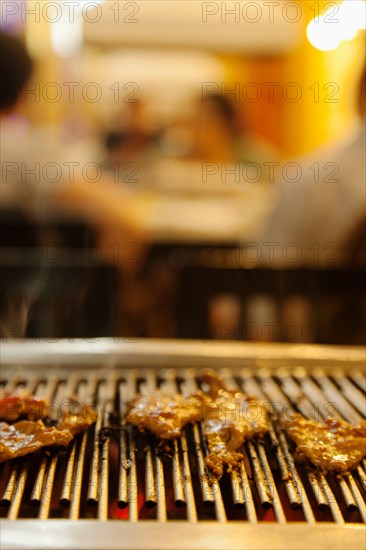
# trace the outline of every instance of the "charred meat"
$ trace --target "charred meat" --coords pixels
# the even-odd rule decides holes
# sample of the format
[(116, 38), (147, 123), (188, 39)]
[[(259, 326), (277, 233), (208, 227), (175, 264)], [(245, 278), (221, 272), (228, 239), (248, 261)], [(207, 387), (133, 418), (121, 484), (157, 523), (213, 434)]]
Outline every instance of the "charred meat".
[(326, 418), (322, 424), (315, 421), (306, 419), (300, 415), (295, 415), (294, 418), (283, 420), (282, 423), (288, 435), (297, 445), (296, 452), (298, 459), (303, 460), (304, 458), (308, 460), (315, 466), (321, 468), (324, 472), (329, 471), (333, 471), (343, 475), (356, 466), (366, 454), (366, 421), (362, 421), (358, 426), (354, 426), (345, 421), (332, 418)]
[(11, 425), (4, 422), (0, 422), (0, 462), (19, 457), (32, 453), (45, 446), (54, 446), (56, 445), (66, 447), (74, 437), (69, 430), (59, 430), (54, 427), (47, 428), (41, 420), (35, 421), (24, 420)]
[(180, 438), (183, 427), (190, 423), (202, 422), (202, 432), (207, 442), (209, 453), (206, 459), (206, 467), (212, 474), (214, 478), (219, 479), (222, 475), (225, 467), (230, 471), (237, 468), (243, 459), (243, 455), (237, 451), (245, 440), (252, 438), (256, 436), (261, 437), (268, 431), (268, 421), (267, 412), (263, 404), (254, 397), (246, 395), (239, 391), (232, 391), (227, 389), (223, 381), (213, 372), (206, 372), (202, 377), (202, 382), (208, 387), (207, 391), (198, 391), (194, 394), (185, 397), (181, 394), (167, 395), (159, 391), (146, 395), (139, 396), (130, 403), (126, 421), (129, 425), (134, 425), (142, 431), (149, 430), (162, 440)]
[(96, 421), (96, 412), (90, 407), (86, 407), (75, 413), (65, 412), (55, 426), (47, 427), (42, 420), (33, 421), (31, 420), (23, 420), (11, 425), (5, 422), (0, 422), (0, 462), (19, 457), (32, 453), (43, 447), (67, 447), (75, 435), (85, 430)]
[(79, 405), (77, 409), (66, 411), (64, 411), (60, 420), (57, 424), (57, 430), (68, 431), (74, 436), (87, 430), (91, 425), (95, 423), (97, 419), (97, 415), (94, 409), (89, 405)]
[(203, 396), (198, 394), (184, 397), (180, 394), (176, 394), (172, 396), (157, 391), (146, 396), (138, 396), (130, 403), (126, 421), (128, 424), (136, 426), (141, 431), (148, 430), (154, 433), (158, 438), (165, 439), (175, 439), (180, 437), (182, 430), (188, 423), (192, 423), (201, 420), (203, 407)]
[(5, 393), (0, 396), (0, 419), (12, 422), (17, 420), (20, 418), (26, 418), (31, 420), (35, 420), (45, 418), (47, 415), (47, 411), (49, 404), (46, 400), (37, 398), (31, 395), (25, 389), (20, 389), (12, 393)]
[(246, 395), (239, 391), (228, 390), (223, 382), (214, 374), (203, 375), (202, 379), (209, 387), (208, 395), (209, 399), (205, 404), (205, 409), (202, 421), (202, 432), (207, 442), (209, 453), (205, 459), (206, 467), (217, 480), (221, 477), (226, 466), (228, 472), (238, 468), (240, 463), (243, 459), (243, 455), (237, 451), (246, 440), (256, 437), (262, 437), (268, 432), (268, 418), (267, 411), (264, 405), (254, 397)]

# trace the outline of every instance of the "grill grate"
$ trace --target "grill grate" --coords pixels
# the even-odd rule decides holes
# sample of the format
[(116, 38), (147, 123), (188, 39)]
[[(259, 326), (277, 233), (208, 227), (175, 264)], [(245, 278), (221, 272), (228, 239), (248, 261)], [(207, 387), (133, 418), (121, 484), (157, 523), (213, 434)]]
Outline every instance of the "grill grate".
[[(224, 475), (220, 483), (211, 484), (204, 467), (204, 457), (207, 449), (198, 424), (186, 428), (182, 437), (172, 444), (171, 457), (157, 452), (152, 436), (139, 434), (123, 424), (126, 403), (139, 392), (147, 393), (158, 387), (171, 392), (191, 393), (200, 387), (199, 369), (121, 369), (115, 368), (107, 371), (91, 369), (50, 371), (52, 375), (46, 379), (36, 370), (11, 376), (1, 381), (4, 389), (11, 391), (20, 385), (53, 403), (49, 412), (56, 416), (62, 404), (75, 397), (81, 403), (93, 403), (98, 411), (97, 424), (72, 442), (66, 452), (45, 451), (1, 465), (1, 517), (14, 520), (27, 518), (52, 519), (96, 519), (102, 521), (113, 519), (134, 523), (146, 520), (168, 523), (172, 520), (193, 523), (211, 519), (221, 524), (230, 521), (244, 521), (249, 523), (274, 522), (281, 524), (301, 522), (313, 525), (324, 522), (361, 524), (366, 522), (365, 504), (366, 490), (365, 460), (347, 477), (341, 478), (297, 465), (293, 460), (292, 444), (274, 421), (264, 442), (247, 442), (242, 449), (245, 459), (239, 472)], [(275, 416), (291, 409), (300, 410), (305, 416), (323, 418), (331, 414), (357, 424), (365, 414), (365, 379), (360, 369), (347, 374), (337, 367), (331, 377), (318, 367), (310, 371), (299, 367), (274, 370), (245, 368), (223, 369), (219, 372), (230, 389), (238, 388), (255, 395), (268, 404)], [(117, 420), (121, 428), (118, 432), (110, 428)]]

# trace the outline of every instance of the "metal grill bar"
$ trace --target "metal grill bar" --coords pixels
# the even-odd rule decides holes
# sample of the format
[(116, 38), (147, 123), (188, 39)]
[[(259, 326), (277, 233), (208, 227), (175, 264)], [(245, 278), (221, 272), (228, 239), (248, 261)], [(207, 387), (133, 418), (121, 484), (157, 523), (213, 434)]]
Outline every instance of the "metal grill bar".
[[(272, 447), (275, 451), (277, 455), (277, 459), (281, 473), (281, 478), (284, 483), (289, 501), (292, 508), (295, 509), (301, 506), (303, 510), (306, 520), (310, 523), (314, 523), (315, 519), (300, 477), (297, 472), (292, 455), (291, 455), (287, 441), (282, 431), (278, 428), (276, 433), (275, 428), (272, 424), (270, 427), (270, 436)], [(258, 396), (263, 402), (267, 402), (268, 396), (262, 390), (261, 386), (257, 382), (252, 376), (247, 376), (247, 371), (244, 371), (246, 380), (243, 388), (248, 392)], [(271, 404), (277, 414), (282, 414), (279, 406), (275, 405), (276, 401), (272, 399)]]
[[(275, 418), (296, 407), (307, 417), (324, 418), (330, 414), (357, 424), (364, 414), (364, 379), (360, 371), (354, 369), (347, 379), (342, 370), (334, 370), (331, 378), (319, 367), (310, 373), (302, 368), (277, 370), (274, 375), (269, 369), (253, 370), (244, 368), (233, 371), (225, 368), (220, 373), (229, 387), (253, 394), (267, 403), (274, 416), (266, 442), (249, 441), (240, 449), (245, 458), (239, 470), (223, 477), (221, 483), (213, 482), (205, 469), (206, 444), (199, 423), (186, 428), (181, 438), (172, 443), (173, 457), (165, 462), (152, 443), (143, 450), (139, 442), (146, 440), (125, 424), (126, 405), (138, 392), (149, 393), (159, 387), (165, 392), (173, 393), (180, 391), (184, 396), (200, 388), (199, 370), (191, 369), (106, 370), (96, 373), (57, 371), (47, 380), (32, 372), (8, 377), (3, 387), (9, 392), (22, 385), (38, 397), (46, 398), (56, 407), (74, 396), (80, 403), (93, 401), (99, 413), (96, 426), (72, 441), (67, 453), (44, 452), (17, 460), (1, 470), (7, 477), (1, 493), (1, 505), (8, 508), (6, 517), (13, 520), (32, 513), (26, 506), (30, 503), (38, 508), (36, 514), (41, 520), (56, 516), (74, 519), (91, 516), (103, 522), (110, 518), (113, 497), (120, 510), (126, 508), (129, 522), (136, 522), (145, 517), (143, 505), (150, 507), (158, 522), (165, 523), (175, 514), (174, 509), (180, 510), (180, 518), (195, 524), (207, 516), (222, 524), (236, 517), (254, 524), (269, 512), (278, 524), (288, 524), (291, 510), (301, 514), (308, 524), (317, 524), (317, 509), (329, 511), (335, 523), (342, 524), (348, 521), (346, 514), (356, 514), (366, 523), (365, 500), (366, 483), (365, 462), (361, 463), (355, 472), (341, 479), (295, 466), (290, 444)], [(118, 475), (118, 485), (115, 498), (110, 482), (115, 468)], [(112, 438), (117, 437), (118, 463), (112, 460)], [(116, 433), (110, 421), (117, 413), (121, 428)]]
[[(122, 509), (129, 504), (129, 518), (130, 522), (138, 522), (138, 498), (137, 479), (135, 442), (130, 433), (127, 429), (123, 420), (122, 427), (122, 435), (124, 435), (124, 449), (121, 453), (121, 447), (120, 445), (119, 468), (119, 480), (118, 503)], [(134, 371), (130, 371), (124, 383), (120, 383), (119, 390), (119, 414), (121, 419), (124, 419), (125, 409), (128, 402), (135, 396), (136, 390), (136, 379)]]
[[(337, 503), (336, 499), (323, 474), (317, 472), (315, 475), (311, 475), (310, 483), (312, 487), (314, 494), (320, 508), (327, 506), (331, 509), (334, 520), (338, 523), (344, 523), (344, 519)], [(293, 379), (289, 377), (288, 373), (284, 373), (283, 379), (283, 390), (292, 403), (300, 402), (300, 406), (303, 413), (310, 418), (314, 418), (314, 412), (318, 412), (319, 407), (315, 407), (316, 401), (312, 401), (307, 398), (304, 393), (300, 393), (298, 387)], [(312, 387), (311, 381), (307, 380), (306, 386), (303, 384), (303, 391)], [(299, 376), (299, 370), (295, 373)]]
[[(328, 378), (324, 374), (320, 369), (316, 369), (313, 375), (320, 385), (326, 397), (335, 400), (331, 404), (331, 411), (320, 389), (309, 378), (304, 371), (301, 375), (300, 381), (303, 380), (308, 388), (308, 393), (312, 396), (319, 400), (319, 405), (321, 409), (323, 418), (326, 418), (328, 412), (338, 418), (343, 418), (352, 423), (358, 423), (362, 418), (358, 412), (354, 409), (351, 406), (341, 394), (335, 384)], [(365, 511), (364, 506), (359, 507), (358, 504), (361, 500), (361, 496), (353, 475), (349, 474), (346, 479), (336, 479), (339, 486), (348, 509), (351, 511), (358, 507), (364, 522), (365, 520)], [(353, 404), (352, 397), (357, 405), (358, 389), (354, 388), (355, 394), (353, 394), (353, 389), (348, 381), (343, 377), (344, 382), (346, 382), (347, 392), (350, 396)], [(340, 381), (340, 375), (338, 371), (338, 378)], [(342, 415), (338, 412), (342, 410)]]
[[(320, 389), (308, 376), (304, 369), (296, 369), (295, 375), (301, 387), (301, 393), (299, 393), (298, 387), (294, 381), (285, 370), (282, 377), (284, 391), (292, 402), (297, 403), (301, 410), (309, 417), (319, 416), (323, 418), (331, 414), (336, 417), (341, 418), (336, 407), (340, 406), (345, 418), (349, 421), (357, 423), (361, 418), (360, 416), (339, 393), (333, 382), (328, 378), (324, 374), (320, 369), (316, 369), (312, 374), (319, 383), (324, 393)], [(332, 510), (335, 521), (341, 523), (344, 521), (336, 500), (325, 478), (322, 474), (311, 475), (309, 479), (320, 507), (326, 506), (326, 500)], [(365, 518), (364, 506), (360, 508), (359, 504), (362, 500), (359, 490), (352, 474), (347, 476), (347, 481), (343, 479), (337, 479), (337, 483), (341, 492), (346, 505), (349, 511), (358, 508), (362, 518)], [(328, 402), (325, 397), (332, 399), (332, 403)]]

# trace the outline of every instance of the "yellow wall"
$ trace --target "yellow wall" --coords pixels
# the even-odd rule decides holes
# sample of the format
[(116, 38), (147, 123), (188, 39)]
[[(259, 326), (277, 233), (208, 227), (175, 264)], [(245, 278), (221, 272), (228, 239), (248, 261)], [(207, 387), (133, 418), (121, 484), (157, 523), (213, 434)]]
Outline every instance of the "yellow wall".
[[(315, 14), (310, 8), (315, 4), (309, 0), (298, 0), (303, 13), (301, 42), (294, 50), (282, 56), (252, 57), (225, 55), (219, 56), (227, 70), (227, 88), (233, 87), (238, 81), (242, 87), (249, 82), (257, 82), (261, 87), (267, 81), (280, 83), (276, 90), (275, 101), (269, 101), (267, 88), (263, 86), (264, 96), (257, 104), (240, 100), (237, 105), (238, 113), (242, 118), (249, 130), (275, 143), (285, 158), (300, 155), (317, 147), (326, 141), (340, 137), (350, 125), (355, 112), (352, 100), (357, 86), (357, 79), (364, 57), (364, 37), (359, 33), (358, 37), (352, 41), (342, 43), (335, 51), (323, 52), (316, 50), (308, 41), (306, 34), (306, 26)], [(33, 23), (33, 19), (29, 18), (26, 35), (28, 45), (37, 62), (34, 80), (42, 87), (46, 82), (61, 81), (70, 61), (60, 60), (52, 52), (49, 25), (45, 22)], [(84, 117), (92, 127), (98, 125), (97, 114), (94, 106), (89, 104), (71, 105), (64, 101), (53, 103), (42, 100), (42, 96), (36, 104), (30, 96), (25, 107), (32, 121), (43, 124), (58, 125), (67, 115), (72, 117), (75, 113)], [(283, 86), (291, 82), (296, 82), (302, 92), (301, 100), (296, 103), (285, 100), (282, 95)], [(84, 49), (83, 60), (92, 67), (97, 52)], [(314, 84), (319, 87), (319, 101), (315, 96)], [(319, 7), (330, 3), (322, 0)], [(327, 95), (329, 100), (335, 99), (337, 103), (327, 102)], [(73, 63), (81, 63), (81, 58)], [(334, 91), (333, 97), (328, 95)]]
[[(246, 119), (251, 130), (275, 143), (285, 157), (298, 156), (318, 147), (323, 143), (340, 137), (350, 127), (355, 116), (355, 97), (357, 93), (358, 80), (365, 59), (364, 34), (360, 33), (353, 41), (344, 42), (334, 51), (323, 52), (316, 49), (310, 44), (306, 36), (306, 26), (314, 16), (314, 12), (310, 8), (314, 3), (307, 0), (299, 0), (304, 17), (301, 41), (295, 49), (283, 56), (262, 58), (254, 57), (221, 56), (227, 70), (228, 87), (239, 81), (243, 87), (248, 82), (257, 82), (262, 86), (266, 81), (279, 82), (275, 95), (275, 102), (268, 102), (268, 87), (263, 86), (264, 96), (258, 103), (238, 102), (238, 111)], [(296, 82), (303, 95), (297, 103), (284, 100), (280, 91), (290, 82)], [(320, 1), (320, 9), (328, 3)]]
[[(295, 104), (287, 104), (284, 114), (283, 137), (283, 147), (292, 155), (304, 153), (327, 141), (339, 138), (351, 126), (355, 113), (355, 97), (357, 93), (358, 77), (361, 70), (364, 58), (364, 36), (360, 33), (353, 41), (343, 42), (336, 50), (325, 52), (315, 49), (304, 36), (300, 45), (285, 60), (284, 77), (288, 80), (293, 80), (299, 83), (303, 91), (303, 101)], [(315, 13), (308, 10), (312, 3), (304, 0), (300, 2), (309, 22)], [(318, 87), (319, 82), (319, 98), (314, 97)]]

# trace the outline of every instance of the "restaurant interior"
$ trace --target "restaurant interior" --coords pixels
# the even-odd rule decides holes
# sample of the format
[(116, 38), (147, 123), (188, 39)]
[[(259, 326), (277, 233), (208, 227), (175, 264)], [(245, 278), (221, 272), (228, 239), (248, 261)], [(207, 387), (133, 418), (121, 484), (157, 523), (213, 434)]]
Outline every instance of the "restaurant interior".
[[(363, 344), (366, 325), (365, 268), (365, 76), (365, 4), (364, 0), (251, 2), (151, 1), (62, 1), (4, 0), (1, 4), (1, 90), (5, 97), (26, 60), (32, 65), (13, 106), (1, 106), (2, 195), (1, 204), (1, 341), (30, 338), (46, 342), (80, 338), (92, 343), (105, 336), (121, 342), (136, 342), (147, 337), (228, 341), (339, 344)], [(22, 44), (22, 52), (10, 52), (9, 39)]]

